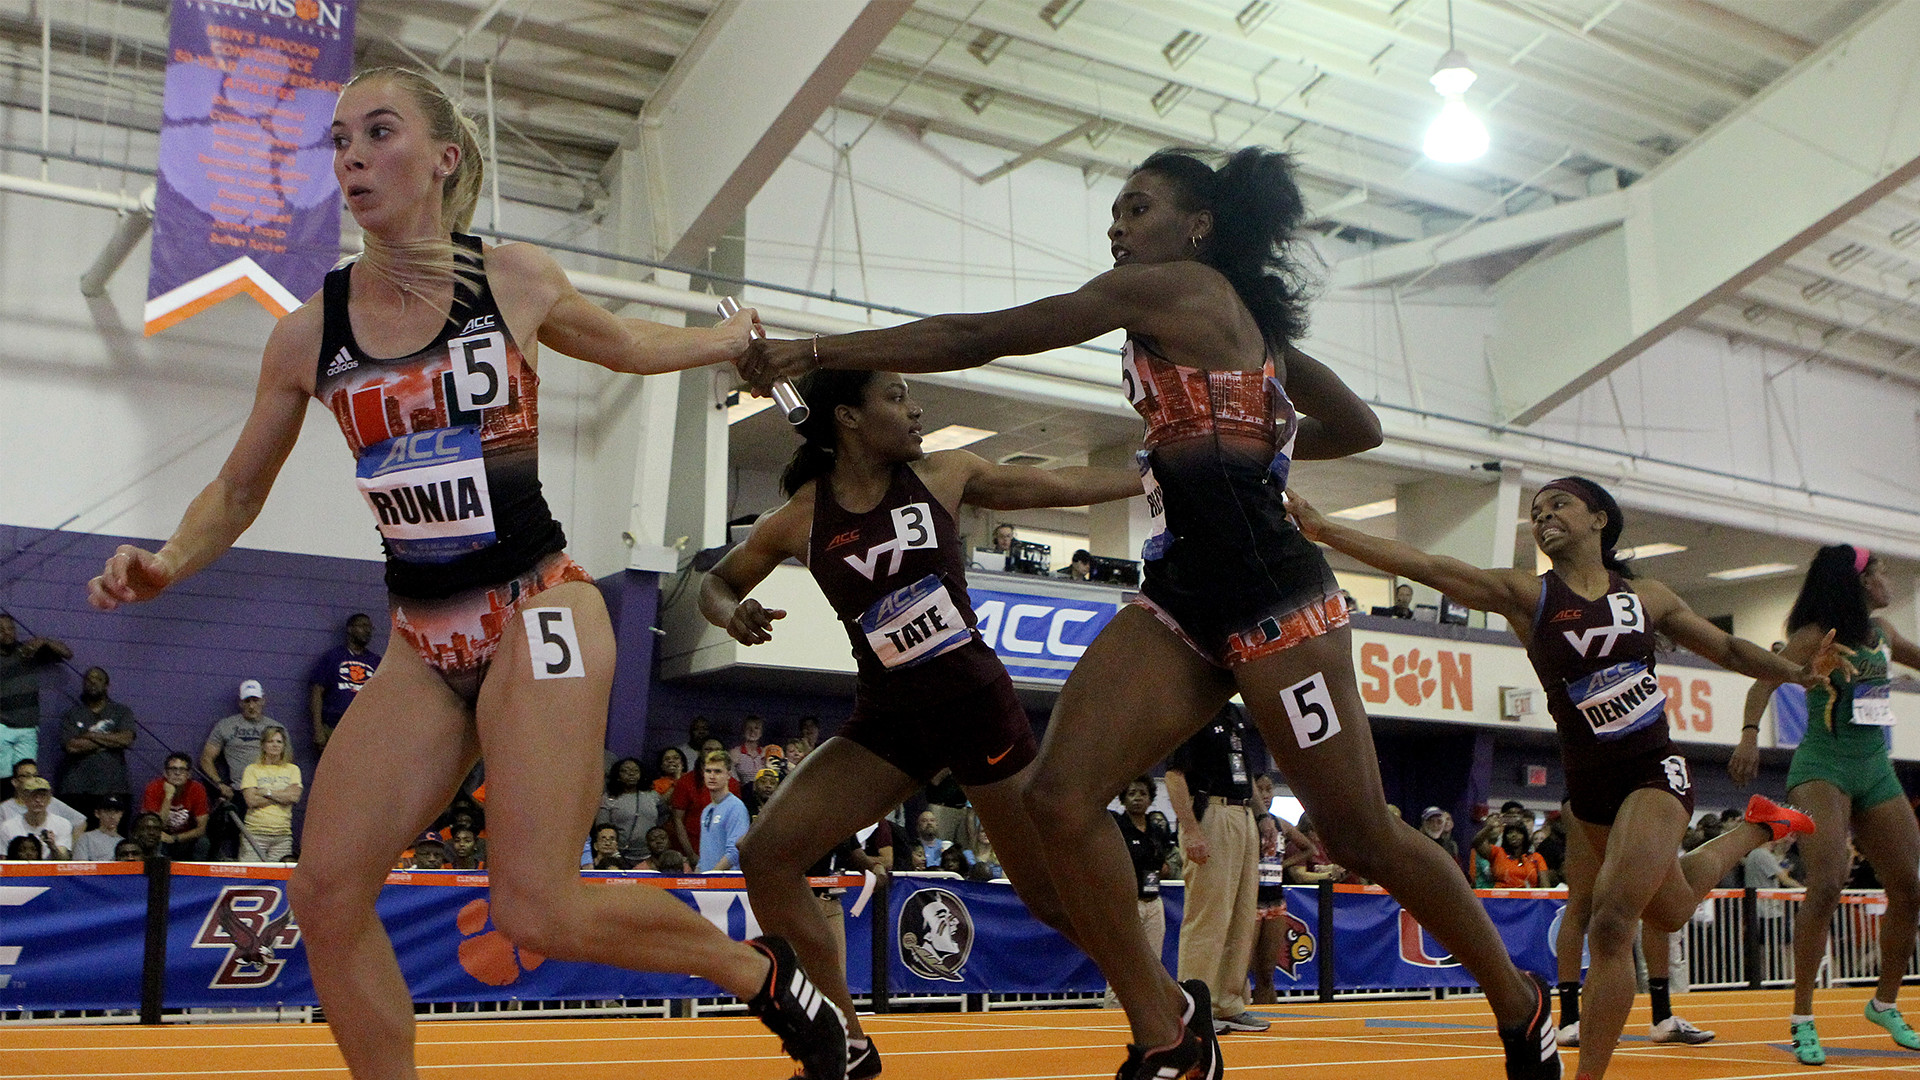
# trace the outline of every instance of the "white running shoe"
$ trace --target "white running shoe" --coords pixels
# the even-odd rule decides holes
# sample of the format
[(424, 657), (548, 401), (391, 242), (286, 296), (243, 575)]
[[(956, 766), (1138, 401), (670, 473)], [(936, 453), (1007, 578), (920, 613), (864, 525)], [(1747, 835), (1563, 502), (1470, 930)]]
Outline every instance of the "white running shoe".
[(1556, 1043), (1562, 1047), (1579, 1047), (1579, 1020), (1558, 1028), (1556, 1034)]
[(1692, 1045), (1704, 1044), (1715, 1039), (1715, 1032), (1700, 1029), (1678, 1016), (1670, 1016), (1665, 1020), (1650, 1027), (1650, 1039), (1656, 1043), (1674, 1043)]

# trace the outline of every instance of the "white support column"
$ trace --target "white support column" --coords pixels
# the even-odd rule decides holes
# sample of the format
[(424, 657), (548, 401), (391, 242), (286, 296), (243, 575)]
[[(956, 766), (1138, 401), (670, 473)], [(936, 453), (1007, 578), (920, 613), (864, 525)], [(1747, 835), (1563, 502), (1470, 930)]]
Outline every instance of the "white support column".
[[(1511, 567), (1514, 556), (1520, 487), (1519, 469), (1509, 466), (1496, 477), (1481, 475), (1472, 479), (1440, 478), (1399, 485), (1396, 490), (1396, 538), (1426, 552), (1453, 557), (1480, 567)], [(1414, 581), (1414, 603), (1437, 605), (1439, 593)], [(1505, 628), (1505, 621), (1489, 615), (1487, 625), (1495, 630)]]
[[(1089, 550), (1095, 555), (1139, 560), (1142, 547), (1149, 535), (1149, 516), (1145, 498), (1131, 498), (1126, 500), (1097, 505), (1089, 508)], [(1122, 444), (1088, 451), (1088, 461), (1091, 466), (1134, 469), (1136, 445)]]

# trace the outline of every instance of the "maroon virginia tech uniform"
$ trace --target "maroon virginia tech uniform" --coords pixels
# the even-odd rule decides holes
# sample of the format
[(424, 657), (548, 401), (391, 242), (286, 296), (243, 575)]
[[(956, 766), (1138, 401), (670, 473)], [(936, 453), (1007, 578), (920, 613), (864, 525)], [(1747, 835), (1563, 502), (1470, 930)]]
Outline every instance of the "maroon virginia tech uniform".
[(950, 767), (960, 784), (985, 784), (1019, 772), (1037, 753), (1030, 722), (999, 659), (974, 630), (976, 619), (967, 594), (960, 536), (953, 519), (909, 464), (898, 464), (882, 500), (866, 513), (851, 513), (835, 501), (829, 476), (817, 478), (807, 565), (848, 632), (858, 669), (853, 715), (841, 733), (922, 782)]
[(1541, 575), (1541, 589), (1528, 656), (1547, 695), (1549, 710), (1558, 729), (1572, 810), (1581, 820), (1610, 827), (1627, 795), (1641, 788), (1657, 788), (1673, 794), (1691, 814), (1694, 796), (1686, 760), (1671, 745), (1665, 698), (1655, 673), (1654, 636), (1641, 601), (1625, 578), (1610, 570), (1608, 592), (1590, 601), (1579, 596), (1553, 570)]

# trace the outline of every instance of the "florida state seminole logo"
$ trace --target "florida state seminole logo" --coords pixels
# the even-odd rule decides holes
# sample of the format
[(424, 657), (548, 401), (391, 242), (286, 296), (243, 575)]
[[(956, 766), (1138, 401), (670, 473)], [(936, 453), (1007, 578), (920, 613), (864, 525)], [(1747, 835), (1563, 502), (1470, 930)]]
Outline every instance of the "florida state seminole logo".
[(901, 958), (910, 971), (926, 980), (959, 982), (973, 943), (975, 932), (974, 923), (964, 902), (954, 893), (938, 888), (926, 888), (916, 892), (905, 901), (901, 909), (896, 929)]
[(302, 935), (289, 906), (282, 910), (284, 899), (281, 888), (264, 885), (232, 885), (225, 887), (207, 915), (192, 943), (193, 948), (224, 948), (229, 951), (208, 986), (213, 989), (245, 989), (268, 986), (277, 979)]

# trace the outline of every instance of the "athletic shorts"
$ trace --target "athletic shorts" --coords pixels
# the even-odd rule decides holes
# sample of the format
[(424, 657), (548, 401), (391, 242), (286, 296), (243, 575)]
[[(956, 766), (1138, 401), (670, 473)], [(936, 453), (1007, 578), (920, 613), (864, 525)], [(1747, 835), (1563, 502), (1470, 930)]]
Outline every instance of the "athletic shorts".
[(1790, 765), (1786, 786), (1789, 794), (1796, 785), (1811, 781), (1824, 781), (1832, 784), (1850, 798), (1853, 813), (1863, 812), (1891, 799), (1905, 797), (1905, 792), (1892, 766), (1883, 741), (1875, 740), (1875, 744), (1852, 752), (1810, 731), (1795, 752)]
[(1286, 912), (1287, 902), (1284, 883), (1273, 883), (1261, 882), (1256, 889), (1257, 918), (1262, 921), (1279, 918)]
[(895, 699), (884, 700), (857, 687), (852, 715), (840, 733), (920, 782), (927, 783), (944, 770), (951, 769), (955, 780), (965, 786), (986, 785), (1013, 775), (1032, 761), (1038, 752), (1029, 717), (1017, 698), (1010, 677), (1002, 667), (995, 677), (981, 681), (977, 687), (924, 703)]
[(564, 582), (592, 582), (593, 578), (562, 551), (546, 556), (530, 570), (502, 584), (469, 589), (444, 598), (430, 600), (390, 596), (390, 609), (394, 630), (470, 705), (474, 700), (504, 634), (525, 601)]
[(1286, 514), (1281, 491), (1264, 466), (1231, 457), (1162, 451), (1156, 453), (1152, 464), (1163, 491), (1170, 531), (1180, 527), (1159, 558), (1147, 561), (1142, 589), (1132, 602), (1149, 611), (1210, 663), (1230, 669), (1349, 625), (1348, 614), (1335, 577), (1318, 547), (1303, 537)]
[(1590, 769), (1580, 769), (1570, 766), (1566, 769), (1567, 799), (1575, 816), (1582, 821), (1601, 826), (1612, 826), (1625, 799), (1635, 791), (1647, 788), (1662, 790), (1674, 796), (1682, 804), (1690, 821), (1694, 807), (1694, 794), (1688, 763), (1669, 743), (1643, 754)]

